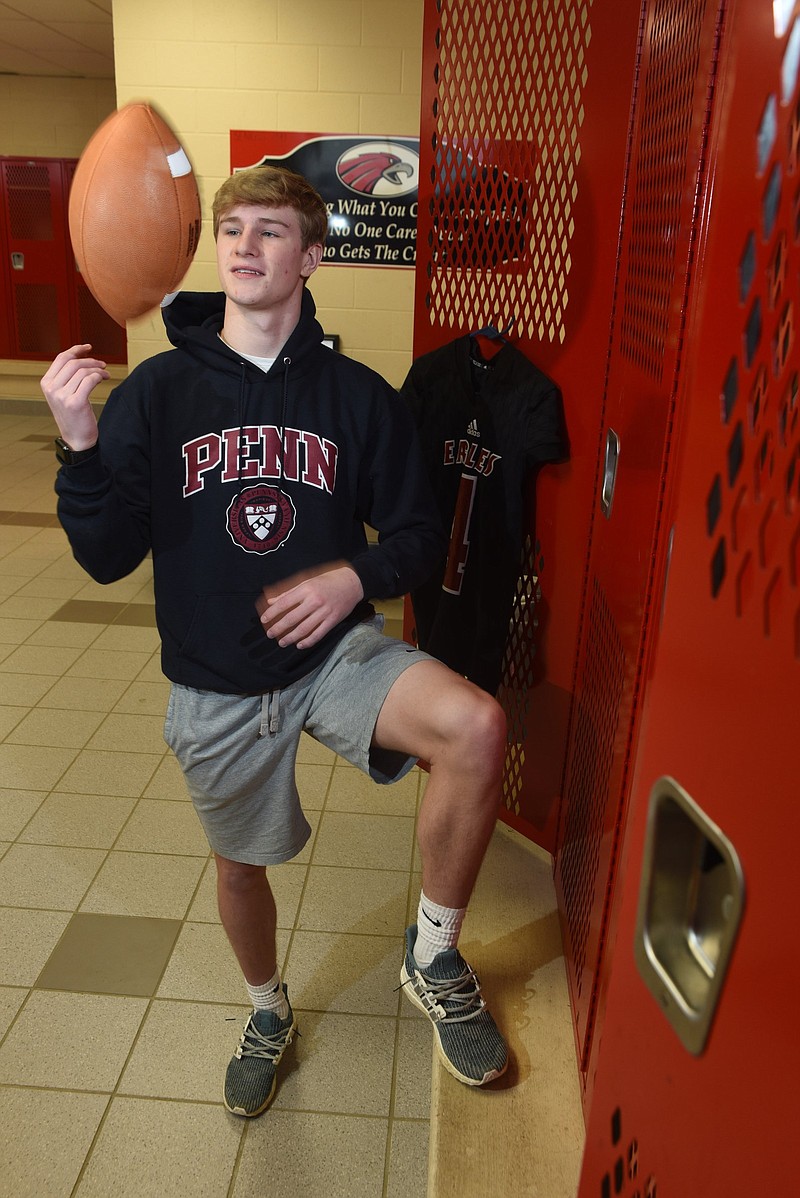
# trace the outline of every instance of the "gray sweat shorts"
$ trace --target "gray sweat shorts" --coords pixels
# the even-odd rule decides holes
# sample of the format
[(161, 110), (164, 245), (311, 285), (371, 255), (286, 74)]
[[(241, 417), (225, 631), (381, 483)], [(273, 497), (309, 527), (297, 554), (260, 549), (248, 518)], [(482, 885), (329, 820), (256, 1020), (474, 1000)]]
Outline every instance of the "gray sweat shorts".
[(300, 736), (303, 730), (381, 784), (397, 781), (415, 765), (416, 758), (370, 746), (373, 733), (384, 700), (396, 679), (411, 665), (430, 658), (423, 652), (381, 633), (381, 616), (350, 629), (319, 668), (288, 687), (256, 696), (227, 695), (172, 683), (163, 736), (178, 759), (192, 800), (214, 852), (241, 863), (269, 866), (289, 860), (301, 851), (312, 832), (302, 810), (295, 778), (295, 760)]

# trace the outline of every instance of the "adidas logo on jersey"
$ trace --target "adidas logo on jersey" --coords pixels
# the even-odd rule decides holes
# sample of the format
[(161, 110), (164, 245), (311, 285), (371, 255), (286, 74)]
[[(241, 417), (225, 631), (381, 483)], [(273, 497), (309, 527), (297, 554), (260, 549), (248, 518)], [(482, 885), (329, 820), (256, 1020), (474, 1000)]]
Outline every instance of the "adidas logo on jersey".
[(469, 423), (467, 433), (470, 436), (479, 437), (480, 433), (477, 425), (477, 421), (473, 419)]

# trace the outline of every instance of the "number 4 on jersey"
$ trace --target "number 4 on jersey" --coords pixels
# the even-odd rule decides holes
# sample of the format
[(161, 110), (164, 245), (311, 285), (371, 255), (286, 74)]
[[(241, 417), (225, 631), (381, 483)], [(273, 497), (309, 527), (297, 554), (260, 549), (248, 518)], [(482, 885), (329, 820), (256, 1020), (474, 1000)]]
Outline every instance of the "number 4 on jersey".
[(461, 593), (470, 544), (469, 534), (477, 482), (477, 476), (462, 473), (455, 508), (447, 561), (442, 587), (446, 592), (456, 595)]

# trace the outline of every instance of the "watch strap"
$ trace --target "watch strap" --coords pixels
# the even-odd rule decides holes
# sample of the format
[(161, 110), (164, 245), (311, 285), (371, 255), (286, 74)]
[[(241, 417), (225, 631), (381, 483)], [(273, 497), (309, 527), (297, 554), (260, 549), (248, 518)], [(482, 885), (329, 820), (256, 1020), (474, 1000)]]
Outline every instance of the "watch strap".
[(86, 449), (77, 451), (73, 450), (61, 437), (55, 437), (56, 458), (64, 465), (76, 465), (96, 455), (99, 447), (97, 442), (92, 446)]

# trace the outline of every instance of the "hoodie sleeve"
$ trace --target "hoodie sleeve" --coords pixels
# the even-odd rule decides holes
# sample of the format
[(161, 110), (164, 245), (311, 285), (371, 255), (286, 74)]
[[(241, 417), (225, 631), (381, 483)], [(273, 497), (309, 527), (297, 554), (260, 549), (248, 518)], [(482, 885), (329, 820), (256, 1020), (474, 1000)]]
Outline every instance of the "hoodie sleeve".
[(99, 583), (110, 583), (128, 575), (140, 564), (150, 548), (149, 498), (150, 494), (149, 433), (140, 417), (131, 412), (119, 387), (109, 397), (99, 421), (99, 451), (95, 456), (75, 466), (61, 466), (54, 486), (58, 496), (57, 512), (77, 562)]
[(408, 412), (395, 392), (389, 390), (386, 402), (363, 459), (359, 485), (359, 517), (378, 532), (378, 544), (356, 557), (351, 564), (361, 580), (366, 599), (392, 598), (405, 594), (428, 579), (446, 553), (446, 539), (423, 464), (416, 431)]

